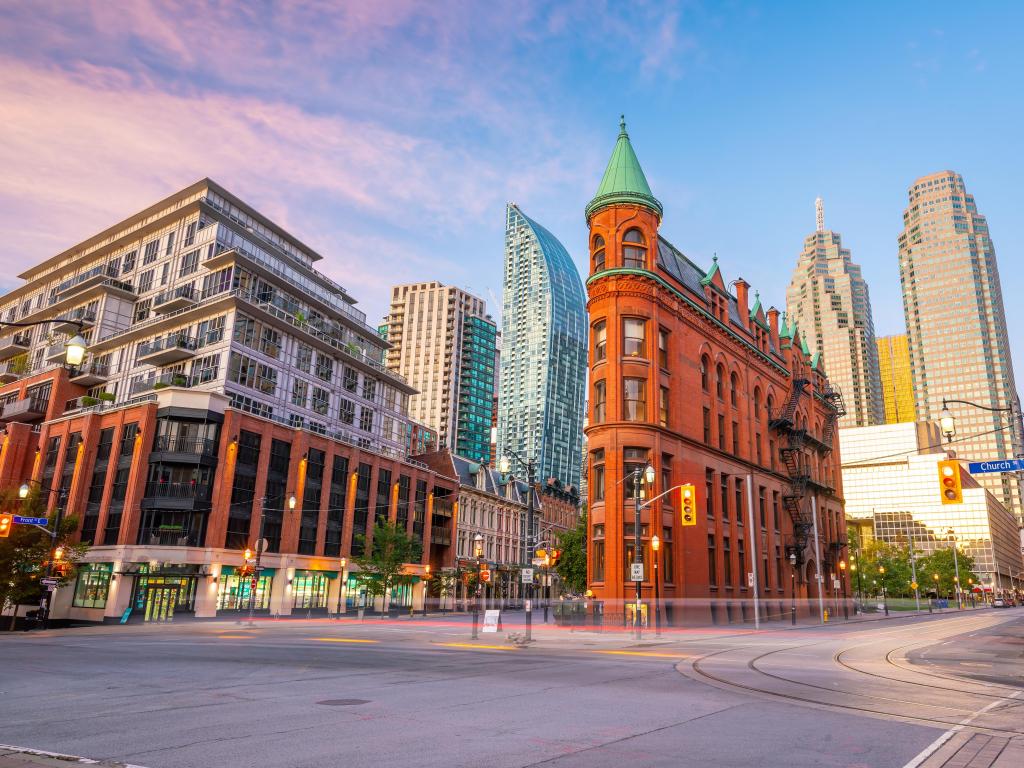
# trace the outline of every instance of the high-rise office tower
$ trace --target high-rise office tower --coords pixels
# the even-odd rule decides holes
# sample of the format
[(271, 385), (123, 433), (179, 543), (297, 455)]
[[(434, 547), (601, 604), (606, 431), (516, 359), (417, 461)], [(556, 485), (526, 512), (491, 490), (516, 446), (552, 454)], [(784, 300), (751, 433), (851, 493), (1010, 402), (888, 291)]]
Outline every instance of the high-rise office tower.
[[(899, 237), (899, 261), (918, 420), (939, 421), (944, 398), (975, 402), (983, 408), (955, 403), (948, 406), (957, 426), (954, 447), (960, 457), (971, 461), (1011, 458), (1021, 450), (1018, 426), (1006, 411), (984, 410), (1015, 407), (1017, 398), (996, 258), (985, 217), (980, 215), (959, 174), (946, 170), (919, 178), (908, 189), (909, 202), (904, 214), (904, 228)], [(1011, 474), (985, 474), (977, 479), (1021, 519), (1020, 480)]]
[(490, 436), (495, 374), (496, 325), (487, 313), (485, 301), (462, 290), (434, 281), (395, 286), (387, 322), (388, 338), (392, 345), (387, 354), (387, 368), (405, 377), (419, 392), (410, 398), (410, 416), (438, 431), (440, 443), (460, 455), (486, 464), (491, 462)]
[(915, 421), (913, 382), (910, 362), (908, 342), (906, 334), (876, 338), (877, 344), (881, 385), (886, 424), (891, 424)]
[(847, 414), (840, 419), (839, 426), (866, 426), (884, 422), (877, 352), (868, 288), (859, 266), (852, 261), (849, 249), (843, 247), (840, 233), (825, 229), (822, 199), (816, 199), (816, 231), (805, 238), (804, 246), (787, 292), (787, 313), (791, 322), (795, 321), (804, 339), (821, 355), (831, 384), (843, 393)]
[(586, 297), (578, 271), (564, 246), (544, 228), (524, 215), (516, 204), (508, 204), (506, 224), (502, 341), (497, 452), (513, 451), (524, 459), (531, 458), (537, 462), (537, 477), (541, 482), (553, 478), (566, 488), (579, 489), (587, 345)]

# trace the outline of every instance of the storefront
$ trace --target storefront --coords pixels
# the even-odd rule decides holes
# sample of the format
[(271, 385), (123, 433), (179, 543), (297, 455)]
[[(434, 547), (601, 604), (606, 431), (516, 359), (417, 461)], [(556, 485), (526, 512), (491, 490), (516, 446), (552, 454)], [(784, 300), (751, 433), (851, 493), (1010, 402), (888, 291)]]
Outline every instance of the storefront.
[[(345, 588), (346, 601), (346, 607), (350, 610), (362, 607), (372, 610), (381, 608), (379, 593), (371, 598), (365, 581), (359, 578), (358, 574), (349, 573)], [(408, 580), (392, 586), (387, 604), (391, 608), (411, 608), (413, 604), (414, 588), (421, 578), (417, 576), (411, 576)]]
[(130, 613), (127, 617), (131, 620), (147, 622), (161, 622), (172, 621), (176, 614), (194, 614), (196, 592), (199, 575), (199, 565), (162, 565), (136, 564), (123, 575), (136, 575)]
[(333, 571), (296, 570), (291, 582), (291, 588), (294, 610), (305, 610), (311, 612), (321, 611), (326, 612), (328, 594), (331, 580), (338, 577), (338, 573)]
[[(252, 575), (240, 575), (234, 566), (222, 566), (218, 585), (216, 608), (218, 612), (225, 611), (248, 611), (250, 607), (250, 600), (253, 596), (252, 591)], [(254, 595), (253, 607), (255, 611), (269, 612), (273, 578), (276, 569), (261, 567)]]
[(79, 565), (72, 605), (76, 608), (102, 609), (106, 607), (113, 570), (113, 563), (84, 563)]

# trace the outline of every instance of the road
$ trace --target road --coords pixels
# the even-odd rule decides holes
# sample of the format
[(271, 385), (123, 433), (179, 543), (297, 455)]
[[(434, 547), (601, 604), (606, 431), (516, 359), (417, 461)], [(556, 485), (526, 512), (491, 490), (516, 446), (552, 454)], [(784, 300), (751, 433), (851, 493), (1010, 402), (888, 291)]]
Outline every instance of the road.
[[(637, 642), (624, 634), (538, 629), (534, 646), (516, 649), (497, 634), (470, 641), (467, 627), (455, 621), (264, 621), (252, 629), (227, 622), (128, 627), (103, 627), (0, 635), (0, 743), (160, 768), (223, 766), (314, 768), (322, 766), (490, 766), (498, 767), (710, 766), (903, 768), (929, 749), (918, 766), (936, 768), (971, 752), (972, 768), (1001, 767), (1019, 745), (1024, 759), (1024, 682), (1020, 677), (1024, 611), (1008, 610), (917, 617), (799, 629), (683, 631)], [(966, 661), (953, 652), (960, 646), (970, 650)]]

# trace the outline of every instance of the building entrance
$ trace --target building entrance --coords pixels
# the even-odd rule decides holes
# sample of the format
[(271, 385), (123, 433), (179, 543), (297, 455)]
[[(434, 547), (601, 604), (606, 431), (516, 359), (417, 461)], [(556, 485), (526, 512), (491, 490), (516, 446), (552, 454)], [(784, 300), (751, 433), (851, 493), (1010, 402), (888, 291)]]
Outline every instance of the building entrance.
[(162, 585), (155, 585), (145, 588), (145, 603), (144, 622), (160, 622), (173, 620), (174, 612), (178, 599), (179, 587), (169, 587)]

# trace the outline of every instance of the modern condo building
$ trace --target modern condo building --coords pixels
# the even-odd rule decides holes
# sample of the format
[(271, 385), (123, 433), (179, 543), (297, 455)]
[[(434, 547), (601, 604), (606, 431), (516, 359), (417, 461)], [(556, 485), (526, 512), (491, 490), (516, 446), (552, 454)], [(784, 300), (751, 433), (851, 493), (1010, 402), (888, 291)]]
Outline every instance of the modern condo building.
[(506, 220), (501, 372), (499, 389), (498, 452), (513, 451), (524, 459), (535, 459), (539, 481), (553, 480), (568, 492), (578, 496), (586, 366), (587, 329), (584, 291), (578, 272), (566, 249), (549, 231), (523, 214), (516, 204), (507, 205)]
[(440, 444), (459, 454), (485, 464), (492, 463), (490, 438), (493, 410), (497, 327), (486, 311), (485, 301), (462, 290), (435, 282), (394, 286), (385, 329), (391, 346), (386, 357), (388, 369), (404, 377), (419, 392), (409, 397), (410, 416), (438, 431)]
[[(334, 611), (361, 600), (350, 561), (371, 543), (375, 519), (393, 520), (423, 542), (422, 563), (408, 565), (412, 574), (449, 561), (455, 486), (407, 456), (411, 432), (406, 406), (415, 389), (380, 362), (387, 346), (344, 289), (316, 269), (319, 254), (210, 180), (203, 180), (20, 274), (23, 284), (0, 299), (0, 323), (46, 321), (41, 327), (19, 329), (0, 340), (0, 421), (4, 426), (0, 482), (16, 484), (30, 477), (42, 484), (52, 508), (60, 498), (79, 524), (80, 540), (91, 543), (87, 570), (55, 599), (55, 616), (97, 620), (118, 616), (160, 621), (182, 611), (203, 617), (248, 607), (251, 582), (239, 576), (243, 550), (262, 538), (269, 542), (254, 600), (256, 609), (280, 615), (294, 609)], [(81, 330), (89, 351), (81, 366), (63, 363), (64, 338)], [(410, 604), (422, 589), (412, 585), (397, 599)]]

